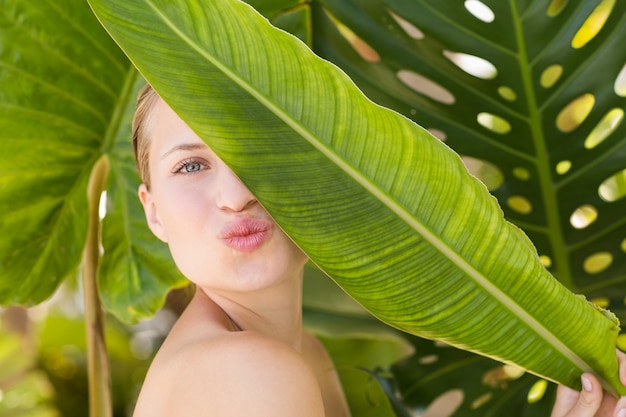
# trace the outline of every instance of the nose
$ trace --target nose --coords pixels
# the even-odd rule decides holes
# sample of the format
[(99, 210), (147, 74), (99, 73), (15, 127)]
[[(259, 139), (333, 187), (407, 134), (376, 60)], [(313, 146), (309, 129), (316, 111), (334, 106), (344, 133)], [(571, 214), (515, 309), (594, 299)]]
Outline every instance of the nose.
[(235, 212), (240, 212), (245, 210), (253, 205), (257, 202), (256, 198), (237, 176), (224, 164), (221, 170), (219, 189), (217, 194), (216, 203), (219, 208), (223, 210)]

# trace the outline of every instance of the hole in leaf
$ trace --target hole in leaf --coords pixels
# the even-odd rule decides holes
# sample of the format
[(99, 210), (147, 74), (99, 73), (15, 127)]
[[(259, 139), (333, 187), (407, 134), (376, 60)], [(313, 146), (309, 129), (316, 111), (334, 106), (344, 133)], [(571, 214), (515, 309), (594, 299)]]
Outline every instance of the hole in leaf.
[(626, 97), (626, 65), (624, 65), (624, 66), (618, 75), (618, 76), (615, 82), (614, 89), (616, 94), (621, 97)]
[(623, 252), (626, 252), (626, 239), (624, 239), (621, 244), (620, 247)]
[(411, 23), (401, 17), (390, 11), (387, 11), (398, 24), (411, 38), (420, 40), (424, 38), (424, 33), (420, 29), (416, 27)]
[(522, 196), (510, 196), (507, 201), (508, 206), (515, 211), (521, 214), (528, 214), (532, 212), (532, 205), (529, 200)]
[(617, 173), (604, 180), (599, 187), (598, 192), (599, 196), (605, 201), (610, 202), (614, 202), (626, 196), (626, 169), (625, 169)]
[(571, 42), (571, 46), (576, 49), (582, 48), (598, 34), (608, 19), (615, 3), (615, 0), (603, 0), (594, 10), (577, 32)]
[(478, 114), (477, 119), (478, 123), (482, 126), (494, 132), (494, 133), (503, 134), (510, 132), (511, 128), (510, 123), (506, 120), (498, 116), (494, 115), (490, 113), (483, 112)]
[(465, 72), (478, 78), (485, 79), (494, 79), (497, 75), (497, 68), (489, 61), (477, 56), (444, 50), (443, 55)]
[(490, 401), (492, 399), (493, 395), (491, 392), (487, 392), (473, 400), (470, 406), (471, 410), (475, 410), (479, 408)]
[(444, 104), (453, 104), (455, 101), (455, 97), (445, 88), (431, 80), (421, 75), (409, 70), (400, 70), (397, 74), (398, 78), (406, 85), (417, 92)]
[(570, 170), (572, 165), (571, 161), (565, 160), (558, 163), (557, 163), (555, 171), (560, 175), (564, 175), (565, 174)]
[(572, 214), (570, 218), (570, 223), (574, 228), (579, 229), (584, 229), (597, 220), (598, 214), (597, 209), (590, 205), (583, 205), (576, 209)]
[(498, 188), (503, 182), (504, 178), (500, 169), (495, 165), (487, 161), (467, 156), (462, 156), (462, 159), (469, 172), (483, 182), (488, 189), (488, 190), (492, 191)]
[(368, 44), (357, 35), (349, 28), (331, 15), (331, 19), (335, 24), (341, 34), (350, 44), (359, 55), (365, 60), (369, 62), (376, 62), (380, 61), (380, 57), (378, 53)]
[(610, 300), (608, 298), (604, 297), (598, 297), (590, 300), (590, 302), (599, 307), (604, 308), (608, 308), (610, 304)]
[(561, 131), (566, 133), (575, 130), (587, 118), (595, 103), (595, 99), (594, 95), (587, 93), (571, 101), (558, 115), (556, 121), (557, 126)]
[(428, 130), (432, 135), (438, 139), (443, 142), (445, 142), (447, 138), (447, 134), (443, 131), (439, 129), (435, 128), (429, 128)]
[(615, 108), (610, 110), (598, 124), (589, 135), (585, 141), (584, 145), (586, 149), (593, 149), (606, 139), (619, 125), (623, 119), (624, 115), (624, 111), (620, 108)]
[(546, 268), (550, 268), (552, 266), (552, 262), (551, 258), (546, 255), (543, 255), (539, 256), (539, 258), (540, 263)]
[(545, 69), (542, 73), (540, 79), (540, 83), (543, 88), (549, 88), (553, 86), (560, 78), (563, 72), (563, 66), (556, 64), (554, 64)]
[(606, 270), (611, 265), (613, 261), (613, 255), (607, 252), (598, 252), (586, 258), (583, 263), (583, 269), (589, 274), (597, 274)]
[(548, 8), (547, 12), (548, 16), (552, 17), (558, 15), (564, 8), (567, 3), (568, 0), (552, 0), (551, 3)]
[(431, 355), (427, 355), (422, 357), (419, 359), (419, 363), (423, 365), (427, 365), (432, 364), (437, 362), (439, 358), (438, 355), (432, 354)]
[(526, 180), (530, 179), (530, 172), (525, 168), (519, 167), (517, 167), (512, 170), (514, 176), (519, 179), (522, 180), (526, 181)]
[(498, 88), (498, 94), (503, 98), (508, 101), (512, 101), (511, 102), (516, 100), (517, 96), (514, 90), (509, 87), (505, 86), (502, 86)]
[(529, 404), (535, 403), (539, 401), (544, 397), (548, 384), (546, 380), (541, 379), (534, 383), (529, 390), (527, 396), (527, 400)]
[(495, 19), (495, 15), (491, 8), (490, 8), (482, 2), (478, 0), (466, 0), (464, 4), (466, 9), (475, 17), (480, 20), (487, 23), (492, 23)]
[(427, 408), (422, 415), (422, 417), (449, 417), (453, 415), (462, 404), (465, 396), (464, 391), (459, 389), (455, 389), (446, 392), (437, 397)]
[(483, 385), (485, 385), (495, 389), (496, 388), (501, 387), (509, 381), (517, 379), (522, 376), (525, 372), (522, 368), (512, 365), (503, 365), (490, 369), (484, 373), (481, 380)]
[(503, 365), (503, 370), (510, 380), (514, 380), (518, 379), (526, 373), (526, 371), (522, 368), (514, 365), (508, 364)]

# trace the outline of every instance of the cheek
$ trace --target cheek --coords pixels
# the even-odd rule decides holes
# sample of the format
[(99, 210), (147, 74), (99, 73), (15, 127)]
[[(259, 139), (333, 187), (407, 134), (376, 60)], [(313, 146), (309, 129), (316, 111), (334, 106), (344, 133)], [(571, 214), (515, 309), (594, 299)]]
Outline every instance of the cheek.
[(193, 250), (195, 246), (202, 245), (215, 234), (215, 225), (212, 220), (214, 217), (210, 209), (199, 194), (189, 194), (174, 191), (164, 194), (168, 196), (166, 201), (159, 202), (159, 211), (161, 223), (166, 234), (172, 251)]
[[(183, 250), (179, 247), (175, 247), (170, 244), (170, 251), (176, 265), (180, 271), (186, 278), (195, 283), (197, 283), (197, 278), (202, 270), (206, 270), (204, 264), (206, 257)], [(198, 260), (202, 258), (202, 262)]]
[(159, 198), (156, 202), (164, 224), (170, 231), (174, 233), (181, 228), (186, 229), (193, 228), (194, 224), (198, 227), (210, 217), (210, 207), (206, 197), (202, 193), (183, 185), (179, 187), (172, 185), (159, 191)]
[(168, 225), (168, 246), (175, 263), (184, 276), (196, 283), (199, 276), (211, 269), (211, 265), (215, 264), (215, 255), (218, 249), (215, 242), (215, 234), (209, 225), (194, 220), (189, 214), (186, 218), (189, 222), (179, 221)]

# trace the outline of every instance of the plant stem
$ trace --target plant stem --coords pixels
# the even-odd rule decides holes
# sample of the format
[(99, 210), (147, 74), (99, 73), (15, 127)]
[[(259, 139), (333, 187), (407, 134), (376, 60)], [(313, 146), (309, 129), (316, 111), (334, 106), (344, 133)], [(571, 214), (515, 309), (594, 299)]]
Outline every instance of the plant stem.
[(97, 277), (97, 272), (100, 255), (100, 229), (99, 206), (101, 195), (106, 183), (109, 167), (108, 159), (104, 154), (95, 164), (90, 177), (88, 193), (89, 214), (87, 240), (83, 255), (83, 262), (82, 279), (84, 295), (86, 336), (87, 340), (87, 353), (89, 388), (89, 417), (112, 417), (112, 406), (110, 376), (104, 333), (103, 314), (98, 292)]

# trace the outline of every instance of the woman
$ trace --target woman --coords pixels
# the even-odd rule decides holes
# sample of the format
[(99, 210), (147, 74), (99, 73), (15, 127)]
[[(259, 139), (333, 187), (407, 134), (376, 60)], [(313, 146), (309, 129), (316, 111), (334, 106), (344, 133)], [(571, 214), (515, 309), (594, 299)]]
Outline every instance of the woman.
[[(303, 330), (301, 306), (303, 270), (307, 257), (277, 226), (251, 193), (234, 174), (148, 85), (140, 94), (133, 129), (133, 142), (138, 165), (143, 181), (139, 193), (150, 229), (160, 239), (167, 243), (179, 269), (196, 287), (196, 293), (157, 354), (147, 376), (135, 409), (134, 417), (185, 416), (349, 417), (349, 410), (334, 367), (324, 348), (314, 337)], [(626, 417), (616, 411), (626, 403), (603, 395), (599, 382), (592, 375), (583, 375), (583, 393), (560, 388), (553, 417), (592, 417), (603, 402), (602, 416)], [(626, 380), (626, 367), (622, 367), (622, 380)]]
[(349, 416), (349, 411), (332, 363), (321, 344), (302, 329), (301, 296), (303, 269), (307, 258), (275, 224), (250, 192), (232, 172), (149, 87), (140, 96), (134, 131), (134, 141), (143, 183), (138, 190), (149, 226), (155, 235), (168, 244), (176, 264), (185, 276), (197, 286), (196, 294), (160, 349), (150, 369), (136, 407), (135, 416), (304, 416)]

